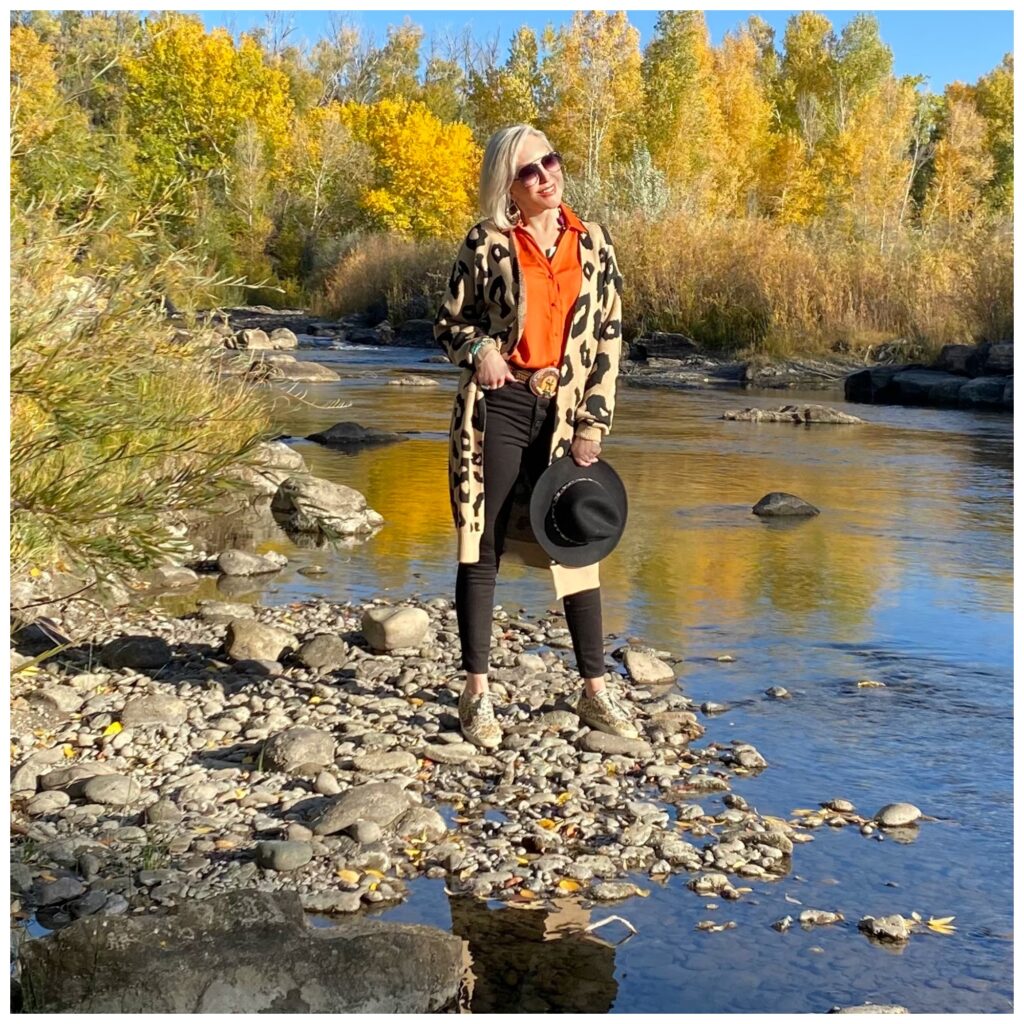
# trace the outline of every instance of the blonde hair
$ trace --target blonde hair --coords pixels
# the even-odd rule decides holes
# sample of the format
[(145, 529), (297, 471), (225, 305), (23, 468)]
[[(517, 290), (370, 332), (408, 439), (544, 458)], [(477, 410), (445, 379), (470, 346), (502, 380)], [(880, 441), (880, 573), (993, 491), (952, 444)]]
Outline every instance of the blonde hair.
[(509, 190), (515, 178), (517, 154), (522, 143), (528, 136), (538, 137), (551, 149), (551, 145), (544, 133), (525, 123), (497, 130), (488, 141), (481, 168), (479, 193), (481, 211), (484, 217), (493, 220), (500, 230), (510, 230), (516, 222), (508, 215)]

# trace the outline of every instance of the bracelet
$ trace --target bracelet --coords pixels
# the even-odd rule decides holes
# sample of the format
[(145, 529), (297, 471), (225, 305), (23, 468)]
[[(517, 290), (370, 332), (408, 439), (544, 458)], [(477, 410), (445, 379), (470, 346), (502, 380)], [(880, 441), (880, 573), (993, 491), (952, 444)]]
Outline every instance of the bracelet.
[(485, 346), (494, 346), (497, 351), (497, 347), (493, 339), (486, 338), (475, 342), (470, 346), (469, 353), (471, 361), (476, 364), (478, 352)]

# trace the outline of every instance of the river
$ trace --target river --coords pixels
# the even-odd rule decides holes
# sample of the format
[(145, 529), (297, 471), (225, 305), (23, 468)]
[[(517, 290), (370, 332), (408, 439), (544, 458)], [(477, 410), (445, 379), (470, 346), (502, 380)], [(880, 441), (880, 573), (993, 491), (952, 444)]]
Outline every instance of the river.
[[(453, 928), (469, 940), (478, 966), (473, 1010), (592, 1012), (820, 1012), (835, 1004), (898, 1002), (916, 1012), (1007, 1012), (1012, 1002), (1012, 416), (976, 412), (848, 405), (830, 393), (644, 390), (621, 386), (606, 456), (624, 479), (631, 500), (624, 541), (601, 568), (609, 650), (629, 637), (674, 653), (682, 692), (694, 700), (722, 702), (730, 710), (705, 719), (708, 739), (752, 742), (770, 763), (758, 777), (736, 778), (732, 789), (762, 813), (784, 816), (838, 796), (851, 800), (865, 817), (889, 802), (910, 801), (930, 816), (909, 843), (863, 836), (854, 828), (814, 830), (814, 841), (796, 848), (791, 875), (714, 909), (685, 888), (686, 876), (650, 883), (651, 896), (589, 911), (593, 922), (617, 913), (639, 933), (616, 946), (550, 937), (561, 917), (587, 914), (570, 905), (553, 914), (449, 900), (440, 881), (419, 879), (409, 901), (379, 916)], [(446, 487), (447, 432), (455, 381), (451, 367), (422, 364), (427, 350), (356, 348), (302, 354), (346, 373), (342, 382), (304, 388), (309, 402), (349, 401), (340, 411), (282, 399), (278, 424), (316, 474), (357, 488), (386, 521), (370, 541), (340, 550), (297, 548), (281, 536), (256, 535), (257, 548), (282, 550), (292, 561), (268, 586), (245, 581), (230, 596), (275, 604), (310, 598), (334, 600), (452, 596), (455, 548)], [(724, 409), (802, 400), (827, 403), (868, 420), (862, 426), (799, 426), (722, 421)], [(348, 418), (367, 426), (417, 433), (403, 443), (346, 456), (301, 438)], [(953, 935), (918, 932), (902, 950), (875, 945), (855, 928), (861, 916), (955, 916)], [(556, 604), (545, 572), (508, 565), (499, 580), (497, 601), (538, 615)], [(774, 489), (795, 493), (822, 509), (819, 517), (796, 523), (760, 521), (749, 509)], [(776, 932), (771, 923), (806, 908), (842, 911), (845, 923)], [(385, 381), (400, 372), (428, 373), (439, 387), (390, 387)], [(706, 919), (737, 924), (716, 934), (695, 930)], [(613, 942), (628, 933), (614, 922), (598, 932)], [(328, 570), (321, 578), (297, 573), (314, 562)], [(764, 695), (771, 685), (789, 689), (790, 701)], [(862, 679), (882, 680), (885, 688), (857, 688)], [(199, 597), (217, 594), (207, 579)]]

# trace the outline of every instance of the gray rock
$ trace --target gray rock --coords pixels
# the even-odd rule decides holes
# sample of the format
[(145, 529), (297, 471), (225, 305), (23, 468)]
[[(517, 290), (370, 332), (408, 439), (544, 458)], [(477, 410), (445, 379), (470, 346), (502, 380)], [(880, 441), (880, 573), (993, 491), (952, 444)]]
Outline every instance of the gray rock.
[(640, 758), (652, 756), (653, 751), (649, 744), (641, 739), (629, 739), (605, 733), (596, 730), (592, 730), (582, 736), (579, 742), (580, 748), (589, 752), (613, 755), (621, 755)]
[(275, 771), (292, 772), (302, 769), (309, 774), (311, 769), (317, 769), (333, 764), (335, 747), (334, 737), (329, 733), (314, 728), (298, 726), (288, 729), (269, 738), (263, 748), (264, 768)]
[(73, 918), (77, 919), (97, 913), (104, 909), (108, 899), (108, 892), (96, 889), (88, 892), (83, 896), (70, 904), (68, 908)]
[(1002, 408), (1006, 378), (986, 376), (977, 378), (966, 383), (959, 391), (959, 405), (974, 408)]
[(242, 350), (252, 351), (270, 349), (274, 348), (266, 331), (256, 328), (251, 328), (238, 331), (228, 343), (227, 347)]
[(399, 750), (363, 754), (353, 760), (356, 769), (363, 772), (395, 772), (412, 771), (417, 767), (417, 760), (411, 752)]
[(314, 853), (309, 843), (294, 841), (265, 841), (257, 844), (256, 849), (256, 855), (257, 863), (262, 867), (284, 872), (296, 870), (310, 862)]
[(407, 440), (405, 435), (397, 433), (377, 430), (373, 428), (366, 428), (355, 422), (347, 421), (337, 423), (325, 431), (308, 435), (307, 439), (330, 447), (350, 449), (397, 442)]
[(623, 658), (624, 666), (631, 680), (638, 685), (654, 685), (665, 683), (674, 682), (676, 677), (675, 670), (665, 662), (650, 653), (630, 648), (626, 650)]
[(876, 812), (874, 819), (882, 828), (897, 828), (913, 824), (920, 819), (922, 813), (915, 805), (908, 803), (892, 803), (884, 806)]
[(359, 892), (330, 891), (301, 894), (302, 906), (307, 913), (339, 913), (348, 914), (357, 912), (361, 906), (361, 898)]
[(771, 492), (759, 500), (752, 510), (753, 514), (764, 517), (781, 516), (809, 516), (818, 515), (820, 510), (797, 496), (784, 492)]
[(808, 928), (812, 927), (829, 925), (844, 920), (843, 914), (836, 912), (832, 912), (809, 908), (800, 912), (799, 919), (801, 925)]
[(777, 686), (772, 686), (764, 692), (769, 696), (775, 699), (790, 699), (792, 695), (790, 693), (785, 687)]
[(910, 928), (910, 923), (899, 914), (895, 914), (880, 918), (875, 918), (867, 915), (858, 922), (858, 929), (879, 940), (884, 941), (902, 943), (908, 941), (911, 933)]
[(853, 813), (855, 810), (855, 805), (849, 800), (842, 798), (834, 798), (821, 805), (826, 808), (841, 813)]
[(632, 883), (626, 882), (598, 882), (590, 886), (590, 894), (593, 899), (601, 901), (616, 901), (643, 894), (643, 890)]
[(338, 637), (332, 634), (319, 634), (300, 646), (296, 654), (297, 660), (306, 667), (314, 671), (323, 672), (333, 671), (341, 667), (351, 659), (350, 647)]
[(426, 611), (420, 608), (403, 607), (399, 608), (385, 606), (366, 609), (362, 619), (362, 633), (372, 650), (384, 652), (404, 648), (419, 647), (425, 638), (429, 624), (429, 617)]
[(349, 790), (333, 800), (323, 812), (313, 826), (314, 833), (319, 836), (330, 835), (342, 831), (355, 822), (361, 820), (373, 821), (382, 826), (388, 826), (409, 808), (409, 796), (399, 787), (390, 783), (368, 783)]
[(444, 819), (437, 811), (430, 808), (419, 806), (413, 806), (392, 824), (392, 828), (398, 836), (413, 838), (423, 836), (432, 841), (438, 840), (447, 834), (448, 829)]
[(346, 828), (346, 833), (361, 846), (367, 846), (378, 843), (382, 839), (383, 831), (378, 822), (359, 820)]
[(831, 1014), (836, 1013), (846, 1014), (851, 1013), (894, 1014), (905, 1014), (910, 1013), (908, 1009), (900, 1005), (894, 1004), (868, 1004), (845, 1007), (834, 1006), (827, 1012)]
[(427, 744), (423, 749), (422, 756), (436, 763), (443, 764), (462, 764), (480, 755), (481, 751), (470, 743), (439, 743), (435, 744)]
[(279, 379), (291, 381), (322, 382), (341, 380), (340, 373), (321, 363), (291, 359), (287, 361), (275, 362), (271, 375), (273, 379)]
[(160, 637), (149, 635), (136, 635), (116, 638), (105, 644), (100, 652), (100, 659), (103, 665), (113, 669), (128, 668), (141, 670), (163, 668), (171, 659), (172, 653), (167, 641)]
[(33, 817), (52, 814), (56, 813), (70, 804), (70, 798), (65, 792), (58, 790), (52, 790), (39, 793), (29, 801), (26, 807), (26, 813)]
[(154, 725), (181, 725), (187, 720), (188, 708), (184, 702), (167, 694), (152, 694), (131, 699), (125, 706), (121, 714), (121, 723), (127, 727)]
[(322, 771), (316, 777), (314, 781), (314, 787), (317, 793), (326, 796), (333, 796), (341, 793), (341, 787), (336, 777), (327, 771)]
[(44, 881), (39, 883), (36, 891), (35, 902), (41, 906), (48, 906), (65, 903), (78, 898), (84, 894), (86, 890), (85, 886), (77, 879), (70, 877), (60, 877), (53, 881)]
[(365, 497), (352, 488), (307, 474), (295, 474), (283, 480), (272, 500), (271, 509), (278, 522), (291, 531), (318, 533), (326, 531), (346, 536), (372, 532), (375, 528), (383, 523), (383, 516), (368, 507)]
[(217, 563), (219, 570), (228, 576), (242, 576), (257, 575), (275, 572), (281, 568), (276, 561), (268, 559), (260, 555), (236, 549), (228, 549), (218, 554)]
[(280, 661), (284, 654), (297, 646), (296, 637), (284, 630), (257, 622), (251, 619), (240, 619), (229, 622), (225, 640), (225, 653), (234, 660), (257, 660)]
[(118, 775), (102, 775), (90, 779), (83, 785), (83, 794), (87, 801), (105, 806), (123, 806), (128, 805), (138, 800), (141, 794), (141, 788), (136, 780), (126, 776)]
[(212, 600), (204, 600), (199, 603), (198, 617), (204, 621), (214, 623), (228, 623), (235, 619), (252, 619), (256, 613), (252, 605)]
[(985, 376), (994, 375), (1004, 376), (1014, 374), (1014, 346), (1013, 341), (1008, 342), (998, 342), (988, 345), (987, 350), (984, 355), (983, 371)]
[(289, 329), (284, 327), (280, 327), (273, 330), (269, 336), (269, 340), (273, 348), (278, 350), (295, 349), (298, 347), (298, 339), (295, 333)]
[(65, 717), (78, 711), (86, 700), (86, 695), (71, 686), (56, 685), (46, 687), (29, 693), (25, 697), (27, 703), (42, 710), (46, 713)]
[(183, 819), (183, 813), (170, 799), (160, 799), (149, 805), (146, 809), (146, 820), (152, 824), (166, 823), (171, 824), (177, 824)]
[(663, 729), (667, 735), (672, 736), (683, 734), (690, 739), (698, 738), (704, 734), (704, 729), (698, 722), (695, 713), (687, 711), (666, 711), (651, 715), (649, 722), (651, 726)]
[(742, 410), (729, 410), (722, 415), (722, 419), (738, 421), (761, 422), (778, 422), (804, 424), (815, 423), (838, 424), (857, 424), (865, 422), (858, 417), (821, 405), (791, 405), (783, 405), (777, 409), (765, 409), (749, 408)]
[(199, 581), (199, 575), (189, 568), (182, 566), (164, 566), (156, 569), (153, 574), (154, 582), (159, 586), (169, 588), (183, 588), (197, 585)]
[(714, 893), (718, 893), (729, 886), (729, 879), (725, 874), (713, 872), (702, 875), (688, 883), (688, 888), (692, 889), (696, 893), (704, 895)]

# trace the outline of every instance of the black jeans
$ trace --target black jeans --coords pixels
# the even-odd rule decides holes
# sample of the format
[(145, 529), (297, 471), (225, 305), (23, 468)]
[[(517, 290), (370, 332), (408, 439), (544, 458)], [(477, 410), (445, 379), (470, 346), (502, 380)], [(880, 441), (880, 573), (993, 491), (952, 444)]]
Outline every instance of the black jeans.
[[(480, 675), (488, 672), (496, 578), (513, 501), (513, 493), (520, 474), (525, 473), (532, 486), (547, 466), (554, 423), (555, 401), (535, 396), (524, 383), (510, 382), (485, 394), (486, 410), (483, 459), (485, 518), (478, 563), (459, 563), (455, 599), (464, 671)], [(600, 587), (564, 596), (563, 605), (580, 674), (586, 678), (603, 676), (604, 666)]]

